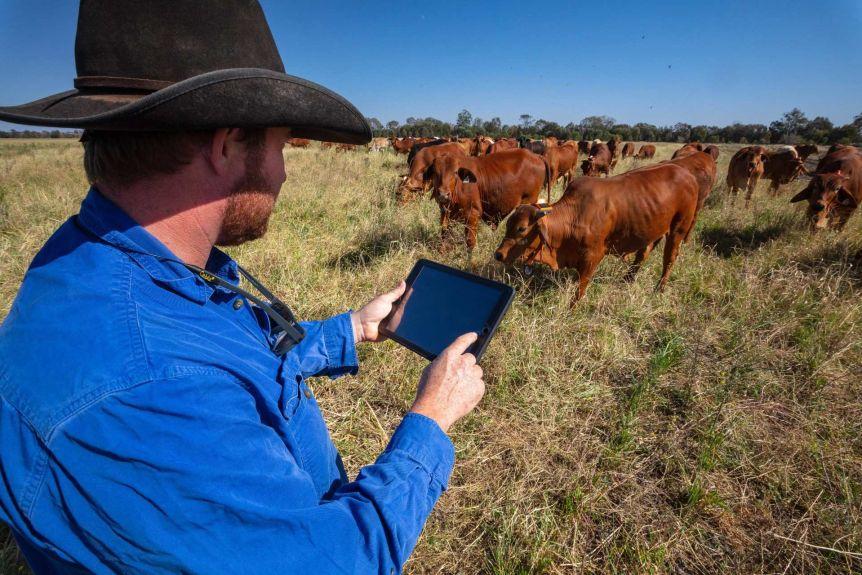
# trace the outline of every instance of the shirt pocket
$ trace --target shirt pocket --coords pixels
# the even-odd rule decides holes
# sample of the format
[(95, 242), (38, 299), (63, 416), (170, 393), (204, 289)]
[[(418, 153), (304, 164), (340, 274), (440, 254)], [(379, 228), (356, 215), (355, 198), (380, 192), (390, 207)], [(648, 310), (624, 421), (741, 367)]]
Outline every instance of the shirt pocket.
[(281, 366), (280, 375), (283, 387), (280, 408), (286, 421), (289, 446), (301, 467), (311, 476), (318, 494), (321, 497), (341, 482), (340, 465), (338, 454), (332, 441), (318, 404), (300, 371), (298, 366), (286, 359)]

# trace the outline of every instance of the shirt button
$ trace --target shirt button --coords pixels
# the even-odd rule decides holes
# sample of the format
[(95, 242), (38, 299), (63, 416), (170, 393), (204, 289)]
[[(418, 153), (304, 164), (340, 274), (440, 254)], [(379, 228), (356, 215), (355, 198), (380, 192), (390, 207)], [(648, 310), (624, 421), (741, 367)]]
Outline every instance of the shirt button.
[(306, 388), (304, 391), (304, 394), (307, 399), (309, 399), (312, 397), (312, 393), (310, 389)]
[(236, 310), (237, 310), (241, 309), (244, 304), (244, 302), (241, 298), (237, 298), (234, 302), (232, 307)]

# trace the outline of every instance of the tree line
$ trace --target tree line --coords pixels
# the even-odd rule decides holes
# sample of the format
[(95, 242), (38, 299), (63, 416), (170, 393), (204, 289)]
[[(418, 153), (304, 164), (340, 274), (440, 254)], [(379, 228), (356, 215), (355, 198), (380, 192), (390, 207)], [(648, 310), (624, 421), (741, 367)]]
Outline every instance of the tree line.
[(679, 123), (669, 126), (658, 126), (647, 123), (628, 124), (620, 123), (610, 116), (589, 116), (577, 123), (569, 122), (564, 126), (552, 121), (534, 118), (528, 114), (521, 115), (519, 124), (503, 124), (498, 116), (487, 121), (474, 116), (466, 109), (459, 113), (454, 124), (433, 118), (407, 118), (403, 124), (393, 120), (384, 124), (376, 118), (367, 118), (375, 136), (418, 137), (447, 136), (471, 137), (480, 134), (494, 138), (524, 136), (534, 138), (553, 136), (561, 139), (584, 140), (602, 139), (607, 140), (617, 136), (623, 140), (634, 141), (680, 142), (695, 141), (719, 143), (766, 144), (790, 144), (807, 143), (829, 145), (836, 143), (848, 144), (862, 141), (862, 113), (858, 114), (850, 124), (836, 126), (827, 118), (820, 116), (810, 119), (796, 107), (768, 125), (735, 123), (725, 127)]
[(71, 138), (80, 138), (82, 134), (81, 130), (72, 131), (50, 130), (19, 130), (14, 129), (6, 131), (0, 130), (0, 138), (41, 138), (48, 139)]

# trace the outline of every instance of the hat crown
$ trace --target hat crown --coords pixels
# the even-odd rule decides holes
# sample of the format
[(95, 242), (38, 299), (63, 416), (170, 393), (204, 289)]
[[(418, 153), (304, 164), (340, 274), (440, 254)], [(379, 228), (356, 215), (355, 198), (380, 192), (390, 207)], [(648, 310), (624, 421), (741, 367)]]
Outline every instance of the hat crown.
[(203, 73), (230, 68), (262, 68), (284, 73), (284, 66), (258, 0), (81, 0), (75, 50), (77, 73), (76, 86), (80, 88), (95, 88), (104, 87), (153, 90)]

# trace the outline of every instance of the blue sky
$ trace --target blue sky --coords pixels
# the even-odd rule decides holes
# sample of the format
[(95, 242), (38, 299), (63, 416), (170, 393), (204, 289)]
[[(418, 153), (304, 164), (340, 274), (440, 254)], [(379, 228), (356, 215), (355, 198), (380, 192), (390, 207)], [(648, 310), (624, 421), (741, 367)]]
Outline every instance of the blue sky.
[[(384, 121), (431, 116), (452, 122), (463, 107), (485, 120), (498, 115), (505, 123), (516, 123), (520, 113), (564, 123), (592, 115), (608, 115), (627, 123), (642, 121), (663, 125), (684, 121), (693, 124), (768, 123), (793, 107), (799, 107), (811, 118), (821, 114), (842, 125), (862, 110), (862, 1), (840, 0), (819, 3), (790, 0), (753, 2), (624, 2), (537, 2), (505, 1), (470, 3), (449, 1), (351, 2), (261, 0), (288, 72), (323, 84), (350, 99), (364, 114)], [(70, 88), (75, 74), (73, 46), (78, 2), (71, 0), (0, 0), (0, 104), (17, 104)]]

